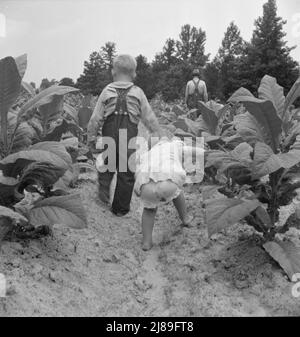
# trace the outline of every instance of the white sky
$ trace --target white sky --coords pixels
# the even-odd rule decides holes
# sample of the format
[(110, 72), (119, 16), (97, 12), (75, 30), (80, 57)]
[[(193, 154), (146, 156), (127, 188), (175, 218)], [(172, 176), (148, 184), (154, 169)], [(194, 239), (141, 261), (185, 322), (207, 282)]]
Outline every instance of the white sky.
[[(203, 29), (207, 32), (206, 52), (215, 55), (219, 47), (225, 31), (230, 21), (234, 20), (239, 27), (244, 39), (249, 40), (252, 34), (255, 19), (262, 14), (262, 6), (267, 0), (135, 0), (8, 0), (0, 0), (0, 13), (4, 14), (6, 19), (6, 36), (0, 33), (0, 58), (10, 55), (17, 56), (24, 53), (28, 53), (28, 65), (25, 80), (39, 83), (44, 76), (50, 79), (54, 78), (59, 80), (63, 77), (70, 77), (76, 80), (83, 71), (83, 62), (88, 59), (90, 52), (97, 50), (108, 41), (117, 42), (117, 51), (121, 53), (129, 53), (135, 56), (142, 53), (151, 61), (156, 53), (162, 50), (165, 40), (170, 37), (177, 38), (179, 34), (181, 26), (187, 23)], [(288, 21), (285, 29), (289, 46), (299, 45), (292, 55), (300, 62), (300, 0), (277, 0), (278, 14)], [(0, 31), (3, 26), (3, 19), (0, 23)]]

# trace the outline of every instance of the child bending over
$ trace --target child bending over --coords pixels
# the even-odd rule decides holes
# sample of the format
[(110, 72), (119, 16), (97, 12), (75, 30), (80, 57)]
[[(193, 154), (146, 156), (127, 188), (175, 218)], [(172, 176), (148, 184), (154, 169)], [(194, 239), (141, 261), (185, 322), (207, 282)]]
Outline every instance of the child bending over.
[(172, 201), (184, 226), (189, 226), (192, 220), (192, 216), (188, 214), (186, 206), (184, 194), (182, 188), (186, 180), (186, 172), (183, 166), (183, 161), (190, 160), (193, 156), (197, 158), (198, 167), (196, 168), (201, 175), (201, 180), (203, 177), (204, 148), (188, 146), (183, 142), (176, 138), (169, 139), (168, 137), (162, 137), (150, 150), (142, 154), (136, 172), (136, 179), (135, 192), (142, 199), (144, 208), (142, 216), (142, 229), (143, 237), (142, 248), (146, 251), (151, 249), (152, 245), (152, 235), (155, 217), (158, 205)]

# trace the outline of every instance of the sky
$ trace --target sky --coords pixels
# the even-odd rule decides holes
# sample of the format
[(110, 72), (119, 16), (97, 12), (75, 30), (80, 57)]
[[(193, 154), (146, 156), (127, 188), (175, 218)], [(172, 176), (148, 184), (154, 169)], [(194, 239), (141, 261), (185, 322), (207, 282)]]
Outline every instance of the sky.
[[(14, 57), (26, 53), (28, 57), (28, 65), (24, 80), (39, 83), (42, 78), (55, 79), (59, 80), (64, 77), (70, 77), (76, 80), (83, 71), (83, 65), (93, 51), (99, 50), (108, 40), (117, 43), (117, 53), (128, 53), (134, 56), (142, 54), (152, 61), (156, 53), (161, 51), (167, 38), (178, 38), (181, 26), (187, 23), (207, 31), (206, 53), (211, 53), (213, 58), (218, 50), (227, 27), (232, 20), (239, 26), (243, 39), (250, 40), (254, 26), (254, 22), (262, 13), (262, 6), (267, 0), (136, 0), (9, 0), (0, 0), (0, 58), (10, 55)], [(291, 55), (300, 62), (300, 0), (277, 0), (278, 12), (287, 22), (284, 28), (287, 34), (288, 46), (299, 45)]]

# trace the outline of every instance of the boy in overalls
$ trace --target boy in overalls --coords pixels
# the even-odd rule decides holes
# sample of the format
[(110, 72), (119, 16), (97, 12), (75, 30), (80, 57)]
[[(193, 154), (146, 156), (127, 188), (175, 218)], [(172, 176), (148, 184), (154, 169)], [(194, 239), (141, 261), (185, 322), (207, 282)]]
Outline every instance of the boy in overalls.
[(110, 156), (114, 151), (115, 165), (116, 170), (107, 170), (103, 172), (98, 171), (99, 197), (102, 202), (109, 204), (110, 196), (109, 197), (110, 186), (115, 173), (117, 173), (117, 181), (111, 210), (115, 215), (120, 216), (126, 215), (130, 209), (130, 204), (135, 180), (133, 171), (128, 166), (128, 160), (135, 151), (132, 146), (128, 147), (130, 140), (136, 137), (138, 133), (138, 124), (140, 119), (150, 132), (156, 132), (160, 135), (162, 135), (157, 119), (149, 104), (143, 90), (133, 84), (133, 81), (136, 75), (136, 61), (131, 55), (119, 55), (113, 62), (112, 74), (114, 82), (105, 87), (98, 100), (91, 118), (88, 125), (88, 142), (94, 148), (98, 131), (102, 126), (102, 137), (111, 137), (115, 143), (115, 148), (108, 149)]

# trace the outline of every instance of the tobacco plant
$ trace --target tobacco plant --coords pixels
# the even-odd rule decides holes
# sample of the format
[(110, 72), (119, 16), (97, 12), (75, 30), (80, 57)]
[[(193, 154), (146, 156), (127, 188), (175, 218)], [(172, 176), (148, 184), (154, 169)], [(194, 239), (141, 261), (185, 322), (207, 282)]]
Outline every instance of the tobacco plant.
[[(217, 185), (204, 188), (205, 210), (205, 216), (210, 236), (239, 222), (252, 226), (257, 232), (261, 233), (264, 242), (263, 247), (282, 267), (291, 280), (295, 273), (300, 272), (300, 254), (293, 242), (282, 239), (282, 234), (286, 233), (292, 227), (300, 228), (300, 208), (299, 204), (300, 172), (299, 168), (300, 160), (300, 122), (293, 116), (297, 111), (292, 109), (292, 104), (300, 95), (300, 77), (294, 85), (288, 95), (284, 96), (283, 89), (273, 77), (266, 76), (262, 79), (257, 98), (245, 88), (241, 88), (229, 99), (229, 103), (241, 103), (246, 111), (235, 116), (233, 120), (233, 127), (237, 134), (235, 135), (243, 140), (233, 150), (221, 149), (208, 152), (205, 168), (214, 168), (217, 173)], [(284, 206), (289, 206), (290, 216), (283, 222), (280, 216), (280, 211)], [(220, 198), (211, 198), (212, 194), (218, 190)]]
[[(43, 130), (49, 130), (42, 134), (48, 136), (57, 129), (51, 129), (50, 116), (54, 120), (52, 106), (61, 102), (64, 94), (77, 90), (71, 87), (61, 86), (53, 86), (36, 94), (32, 91), (32, 97), (24, 104), (15, 111), (11, 108), (17, 100), (22, 86), (30, 90), (30, 86), (22, 81), (26, 68), (27, 62), (26, 55), (17, 58), (9, 57), (0, 60), (0, 118), (1, 122), (0, 139), (0, 241), (10, 232), (23, 233), (27, 230), (33, 233), (38, 232), (40, 228), (49, 229), (55, 224), (65, 224), (75, 228), (86, 228), (86, 216), (79, 194), (71, 194), (57, 187), (57, 182), (64, 177), (66, 173), (72, 169), (72, 160), (63, 143), (44, 137), (42, 142), (33, 143), (34, 134), (29, 122), (34, 118), (37, 109), (42, 116), (38, 121), (43, 124)], [(27, 200), (32, 194), (37, 197)]]

